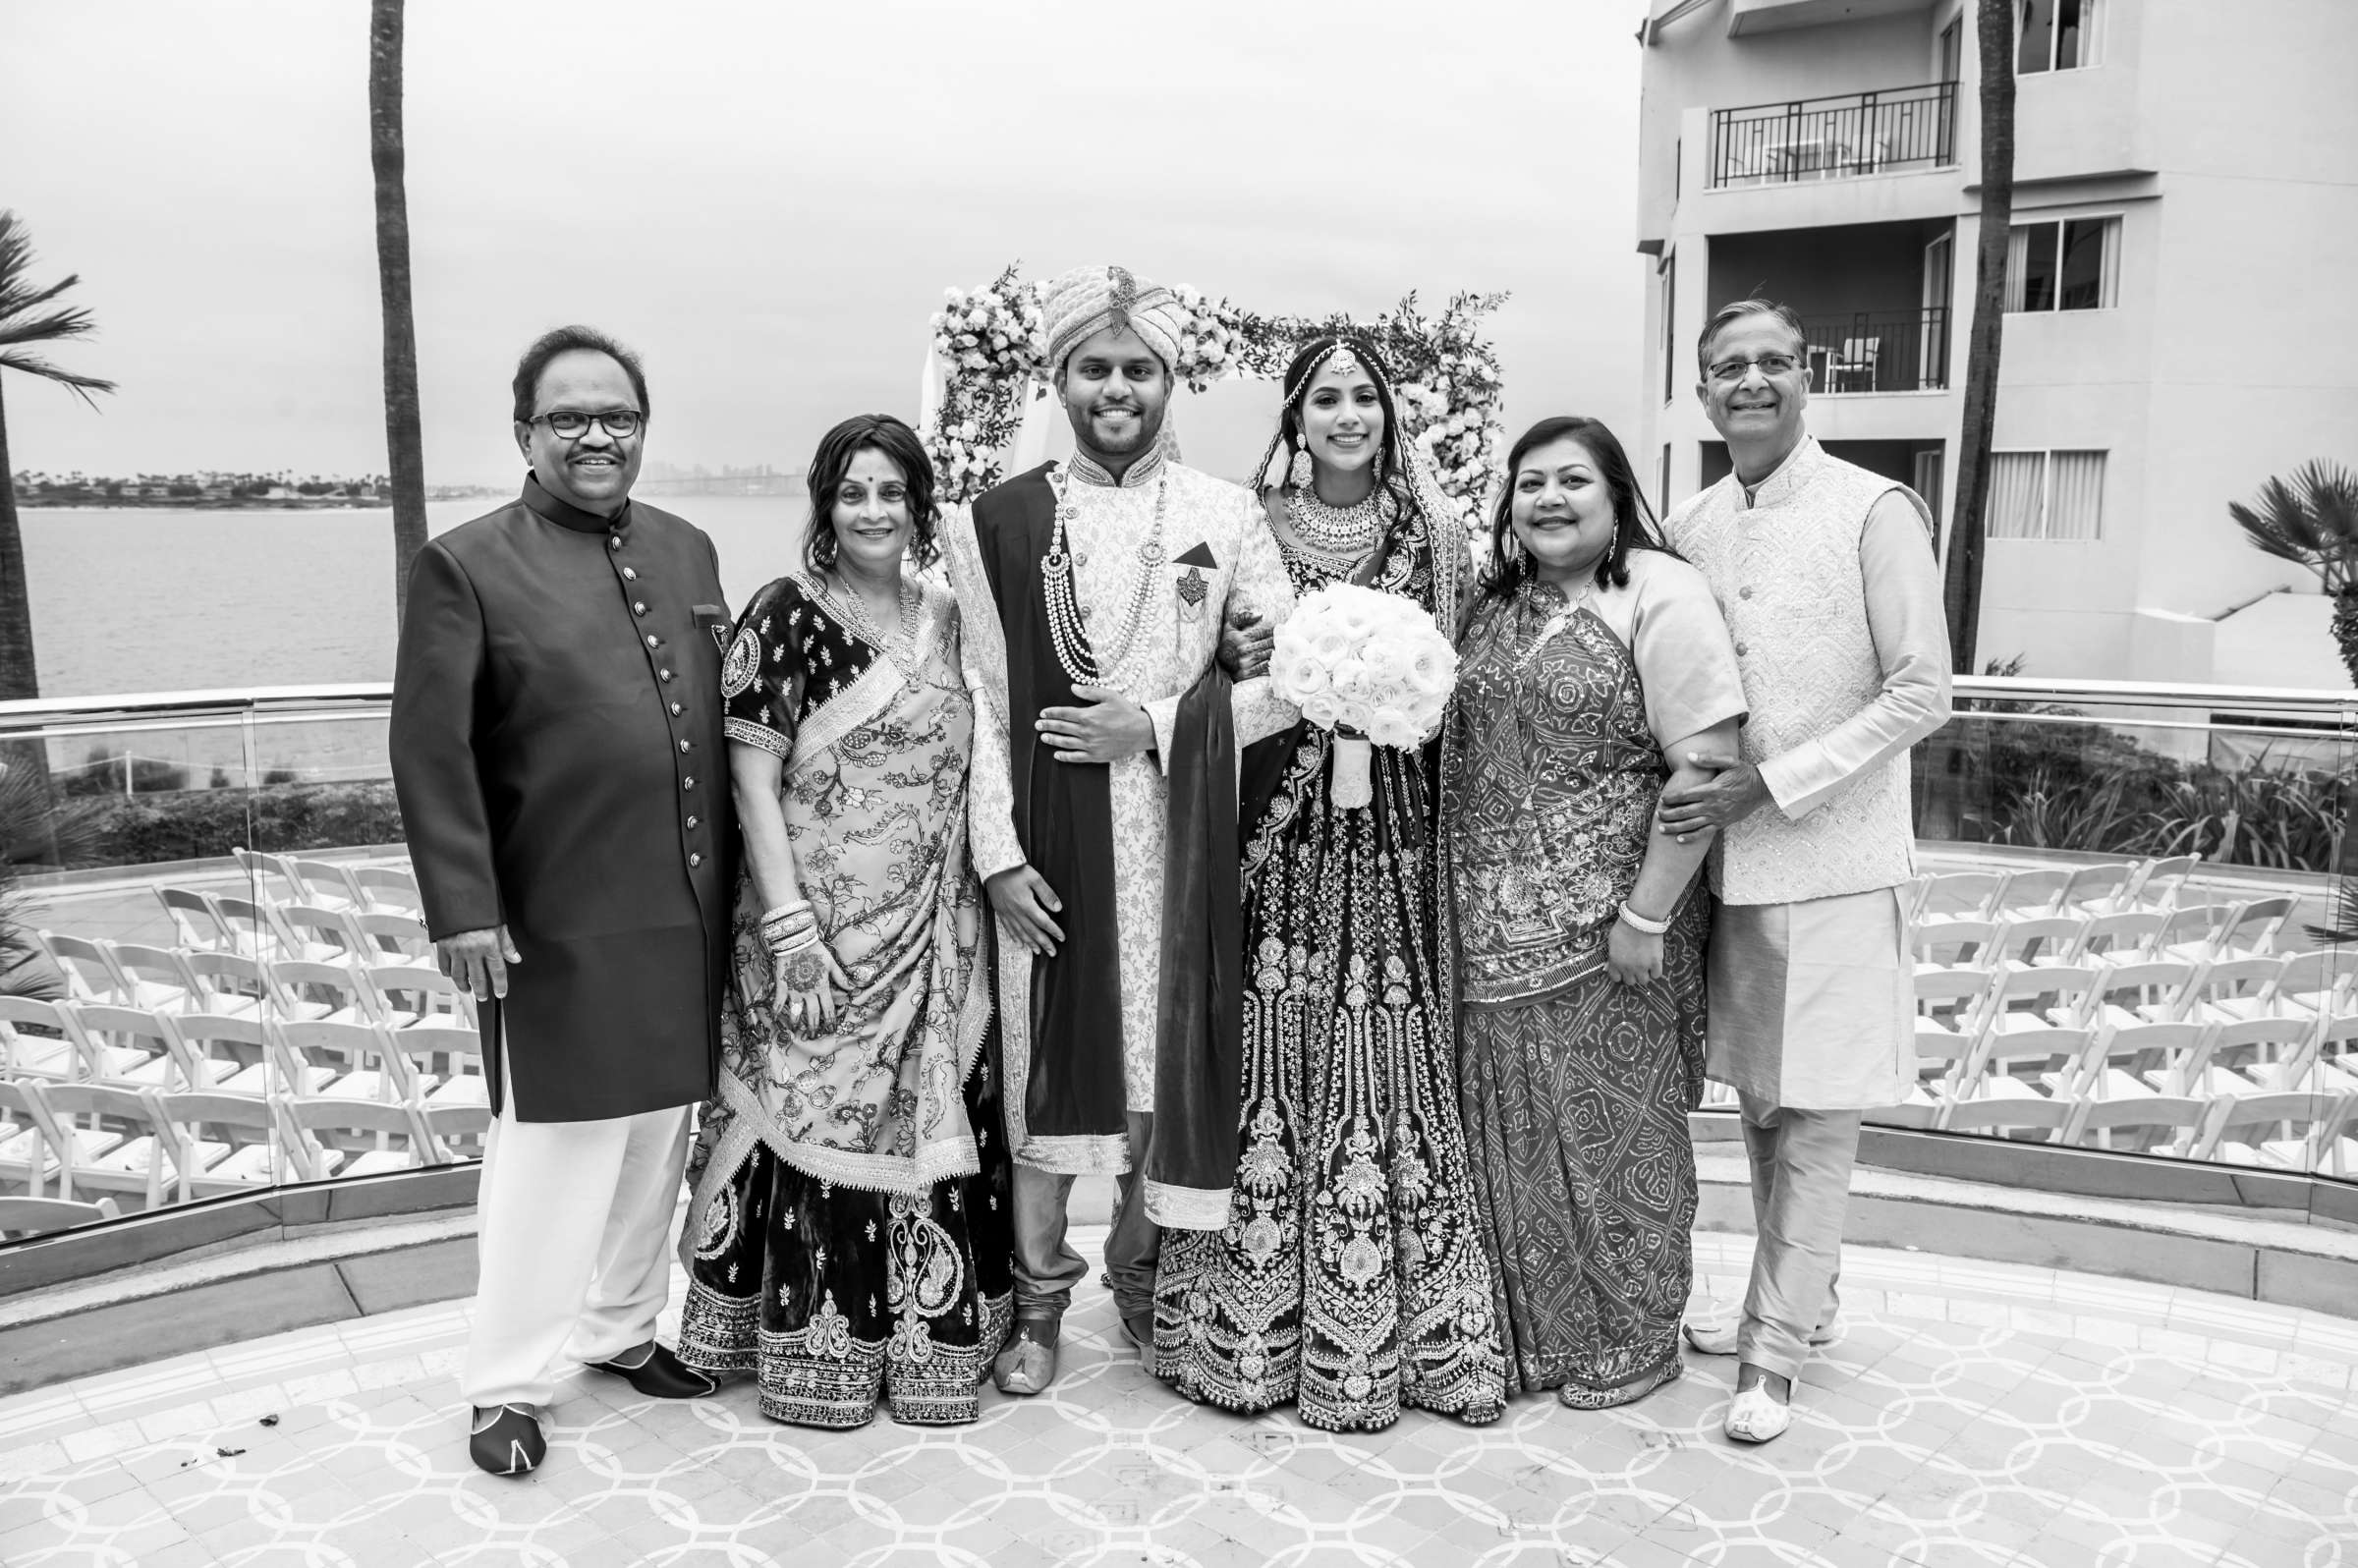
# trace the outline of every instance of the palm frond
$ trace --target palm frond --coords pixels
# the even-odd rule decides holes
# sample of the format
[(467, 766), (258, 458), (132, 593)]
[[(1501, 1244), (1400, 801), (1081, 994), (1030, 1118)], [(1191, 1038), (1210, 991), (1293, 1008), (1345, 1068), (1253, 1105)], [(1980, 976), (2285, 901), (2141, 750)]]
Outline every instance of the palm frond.
[(2230, 502), (2227, 511), (2250, 544), (2267, 554), (2301, 565), (2318, 574), (2329, 593), (2358, 582), (2358, 474), (2323, 460), (2312, 460), (2288, 477), (2273, 477), (2262, 485), (2252, 504)]
[(12, 369), (58, 384), (95, 407), (95, 393), (116, 391), (113, 381), (66, 370), (37, 354), (26, 352), (28, 347), (88, 337), (95, 327), (87, 309), (78, 306), (60, 306), (55, 303), (81, 281), (76, 273), (45, 287), (35, 287), (28, 277), (34, 258), (28, 230), (14, 211), (0, 208), (0, 368)]
[(92, 393), (117, 391), (116, 382), (70, 371), (53, 364), (39, 356), (20, 352), (0, 351), (0, 368), (14, 369), (60, 385), (79, 396), (94, 408), (96, 404)]

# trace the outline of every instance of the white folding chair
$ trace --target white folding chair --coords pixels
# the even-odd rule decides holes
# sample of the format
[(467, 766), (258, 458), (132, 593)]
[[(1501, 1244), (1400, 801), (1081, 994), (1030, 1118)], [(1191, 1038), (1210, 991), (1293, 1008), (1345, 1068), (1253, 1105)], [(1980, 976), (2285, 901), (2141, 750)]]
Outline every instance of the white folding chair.
[(2147, 910), (2088, 916), (2077, 952), (2072, 955), (2071, 962), (2100, 965), (2140, 961), (2148, 957), (2164, 923), (2163, 915)]
[(351, 868), (352, 878), (368, 901), (368, 907), (375, 912), (422, 918), (422, 899), (414, 875), (403, 868), (361, 865)]
[(0, 1197), (0, 1239), (16, 1239), (54, 1232), (82, 1224), (120, 1217), (120, 1208), (112, 1199), (102, 1199), (95, 1203), (29, 1197)]
[(1926, 880), (1914, 916), (1919, 921), (1960, 918), (1981, 921), (1996, 919), (2010, 875), (2002, 871), (1970, 871), (1934, 874)]
[(2134, 879), (2125, 896), (2126, 902), (2142, 909), (2165, 913), (2175, 908), (2182, 897), (2185, 885), (2201, 860), (2196, 854), (2146, 860), (2138, 867)]
[(349, 918), (366, 943), (365, 953), (369, 963), (422, 963), (432, 961), (433, 945), (421, 922), (405, 914), (380, 911), (363, 911)]
[(1990, 1034), (2062, 1026), (2084, 1026), (2090, 1021), (2098, 972), (2087, 966), (2034, 965), (2000, 970), (1988, 1020)]
[(182, 951), (140, 944), (116, 942), (103, 944), (127, 986), (126, 1005), (160, 1012), (181, 1012), (196, 1006), (201, 989)]
[(1993, 1030), (1985, 1035), (1959, 1079), (1959, 1099), (2047, 1097), (2068, 1097), (2091, 1045), (2093, 1032), (2085, 1026), (2066, 1027), (2026, 1027), (2003, 1033)]
[(287, 1052), (291, 1078), (303, 1097), (395, 1102), (414, 1095), (403, 1057), (380, 1027), (337, 1022), (289, 1022), (276, 1026), (275, 1034)]
[(1998, 933), (1990, 968), (2070, 965), (2086, 934), (2086, 917), (2046, 915), (2007, 919), (1998, 923)]
[(354, 913), (370, 907), (367, 897), (347, 868), (335, 863), (317, 859), (292, 858), (288, 866), (303, 896), (295, 901), (343, 913)]
[(239, 934), (222, 914), (210, 895), (194, 889), (157, 885), (154, 890), (172, 923), (180, 945), (195, 951), (241, 951)]
[(2082, 1147), (2185, 1157), (2190, 1154), (2211, 1107), (2211, 1100), (2180, 1095), (2156, 1094), (2112, 1099), (2081, 1100), (2078, 1115), (2065, 1130), (2064, 1141)]
[(440, 1163), (481, 1158), (493, 1116), (487, 1106), (462, 1103), (438, 1103), (430, 1099), (418, 1108), (435, 1144)]
[(110, 1004), (64, 1002), (57, 1008), (82, 1057), (84, 1078), (99, 1081), (126, 1081), (137, 1071), (169, 1054), (170, 1047), (163, 1028), (154, 1014)]
[(2139, 867), (2130, 863), (2120, 862), (2086, 866), (2072, 871), (2058, 901), (2058, 910), (2092, 917), (2125, 912), (2129, 909), (2128, 896), (2138, 877)]
[(1936, 1125), (1942, 1131), (1989, 1134), (2030, 1142), (2060, 1142), (2062, 1133), (2082, 1107), (2077, 1100), (2031, 1097), (2008, 1097), (1960, 1101), (1945, 1106)]
[(375, 995), (360, 971), (339, 962), (284, 960), (267, 962), (262, 967), (271, 984), (273, 1017), (280, 1022), (323, 1022), (368, 1026), (383, 1021), (377, 1009)]
[(315, 1179), (308, 1163), (308, 1150), (290, 1148), (283, 1138), (279, 1118), (267, 1099), (211, 1092), (191, 1092), (155, 1095), (158, 1113), (176, 1148), (171, 1158), (176, 1174), (174, 1198), (177, 1202)]
[(247, 892), (244, 896), (257, 903), (268, 904), (300, 899), (304, 896), (302, 884), (293, 871), (286, 857), (233, 846), (232, 854), (246, 877)]
[(0, 1188), (20, 1190), (24, 1196), (40, 1198), (49, 1184), (62, 1177), (63, 1163), (59, 1153), (60, 1137), (33, 1080), (0, 1080)]
[(389, 1048), (403, 1056), (410, 1096), (421, 1104), (488, 1106), (479, 1034), (471, 1029), (429, 1023), (384, 1032)]
[(84, 1075), (79, 1041), (79, 1034), (66, 1019), (59, 1004), (35, 998), (0, 995), (0, 1077), (67, 1080)]
[(2216, 1025), (2198, 1076), (2189, 1092), (2207, 1089), (2210, 1092), (2243, 1094), (2258, 1091), (2290, 1091), (2307, 1075), (2319, 1049), (2322, 1025), (2313, 1019), (2261, 1018), (2226, 1020)]
[(463, 986), (436, 969), (421, 965), (380, 964), (359, 973), (371, 991), (376, 1018), (399, 1031), (429, 1024), (472, 1031), (478, 1027), (475, 997)]
[(1997, 915), (2006, 919), (2046, 917), (2061, 913), (2061, 902), (2072, 878), (2072, 873), (2058, 868), (2037, 868), (2015, 872), (2009, 880)]
[(2103, 966), (2094, 969), (2095, 982), (2092, 993), (2091, 1022), (2119, 1028), (2172, 1022), (2186, 1016), (2202, 973), (2198, 966), (2170, 959)]
[[(356, 1177), (435, 1164), (433, 1139), (414, 1106), (335, 1097), (293, 1096), (275, 1102), (288, 1144), (304, 1148), (319, 1177)], [(404, 1147), (392, 1147), (397, 1139)]]
[(51, 1116), (64, 1157), (60, 1196), (71, 1199), (78, 1193), (108, 1192), (138, 1196), (147, 1208), (160, 1204), (167, 1182), (176, 1177), (160, 1115), (146, 1091), (120, 1085), (78, 1083), (29, 1087)]
[(171, 1023), (189, 1056), (200, 1065), (190, 1070), (188, 1076), (209, 1092), (258, 1099), (275, 1092), (290, 1092), (291, 1082), (285, 1075), (283, 1059), (274, 1056), (264, 1023), (259, 1018), (210, 1014), (185, 1014)]
[(283, 956), (309, 962), (344, 964), (368, 961), (369, 945), (361, 935), (345, 911), (322, 905), (292, 903), (275, 907), (269, 912), (291, 945)]
[(275, 1003), (266, 975), (258, 959), (232, 952), (194, 951), (184, 954), (185, 963), (200, 988), (196, 1006), (189, 1011), (257, 1021), (267, 1016)]
[(2351, 1112), (2351, 1096), (2285, 1092), (2220, 1096), (2214, 1104), (2212, 1118), (2194, 1157), (2243, 1165), (2306, 1171), (2317, 1170)]
[(131, 983), (116, 966), (113, 956), (97, 943), (84, 938), (45, 930), (36, 933), (36, 939), (66, 980), (69, 1000), (123, 1003), (129, 1000)]
[(2201, 1073), (2215, 1026), (2181, 1022), (2131, 1022), (2098, 1027), (2073, 1081), (2072, 1093), (2104, 1099), (2189, 1093), (2188, 1085)]
[(1916, 972), (1920, 974), (1970, 967), (1986, 969), (1994, 956), (2001, 928), (1995, 922), (1960, 918), (1922, 923), (1911, 927), (1910, 944)]

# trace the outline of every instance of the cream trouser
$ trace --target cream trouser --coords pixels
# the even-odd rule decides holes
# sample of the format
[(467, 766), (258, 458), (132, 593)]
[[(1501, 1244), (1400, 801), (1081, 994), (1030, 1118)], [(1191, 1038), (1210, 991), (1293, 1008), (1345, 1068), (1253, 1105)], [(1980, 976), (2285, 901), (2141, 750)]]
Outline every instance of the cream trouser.
[(671, 1229), (690, 1139), (694, 1107), (682, 1106), (602, 1121), (516, 1122), (512, 1096), (487, 1137), (478, 1192), (478, 1285), (461, 1390), (472, 1406), (548, 1405), (567, 1363), (605, 1361), (651, 1339), (667, 1297)]
[(1740, 1095), (1742, 1130), (1751, 1165), (1757, 1242), (1738, 1338), (1738, 1360), (1797, 1381), (1809, 1356), (1812, 1331), (1834, 1318), (1842, 1231), (1863, 1118), (1862, 1111), (1798, 1110)]

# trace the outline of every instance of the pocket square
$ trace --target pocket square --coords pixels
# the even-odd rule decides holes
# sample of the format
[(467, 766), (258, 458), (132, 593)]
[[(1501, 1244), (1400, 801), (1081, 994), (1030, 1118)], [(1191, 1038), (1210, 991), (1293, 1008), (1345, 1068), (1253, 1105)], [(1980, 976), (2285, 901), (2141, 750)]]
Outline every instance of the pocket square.
[(1216, 569), (1217, 563), (1207, 541), (1200, 541), (1187, 551), (1175, 558), (1175, 565)]

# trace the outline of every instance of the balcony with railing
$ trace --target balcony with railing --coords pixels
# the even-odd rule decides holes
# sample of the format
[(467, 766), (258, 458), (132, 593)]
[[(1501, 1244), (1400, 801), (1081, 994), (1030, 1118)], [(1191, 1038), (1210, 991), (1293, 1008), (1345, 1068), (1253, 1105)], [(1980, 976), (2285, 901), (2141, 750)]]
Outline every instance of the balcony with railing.
[(1944, 82), (1711, 110), (1707, 180), (1712, 190), (1854, 178), (1942, 167), (1955, 163), (1957, 83)]
[(1917, 392), (1947, 389), (1949, 382), (1949, 311), (1944, 306), (1913, 308), (1804, 314), (1806, 353), (1813, 393), (1824, 395)]

